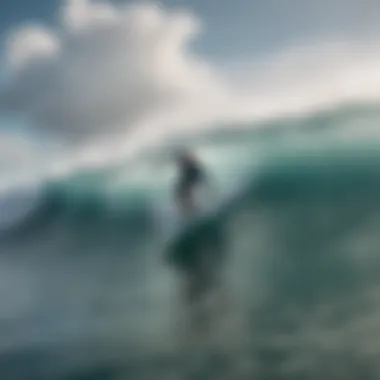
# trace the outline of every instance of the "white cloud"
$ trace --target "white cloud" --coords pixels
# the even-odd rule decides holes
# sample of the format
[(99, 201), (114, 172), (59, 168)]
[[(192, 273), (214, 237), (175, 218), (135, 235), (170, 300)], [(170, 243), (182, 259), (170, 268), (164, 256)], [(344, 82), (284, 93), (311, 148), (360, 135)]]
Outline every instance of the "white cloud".
[[(10, 39), (8, 53), (11, 73), (15, 77), (5, 97), (7, 108), (27, 115), (36, 127), (48, 129), (74, 141), (78, 139), (106, 135), (127, 130), (134, 124), (154, 118), (156, 114), (196, 99), (203, 99), (220, 93), (218, 81), (207, 65), (189, 52), (188, 43), (198, 31), (199, 24), (190, 14), (164, 11), (153, 5), (145, 5), (116, 8), (110, 5), (81, 0), (77, 1), (70, 0), (64, 4), (61, 14), (63, 28), (58, 30), (55, 35), (42, 28), (28, 28), (15, 31)], [(38, 58), (38, 64), (31, 64), (33, 58)]]
[(28, 26), (11, 35), (9, 42), (8, 53), (8, 62), (15, 72), (29, 65), (31, 65), (34, 61), (43, 60), (53, 57), (59, 52), (59, 42), (52, 32), (47, 29), (40, 26)]
[(87, 0), (67, 0), (62, 8), (62, 21), (68, 30), (77, 32), (79, 33), (93, 28), (109, 26), (118, 21), (117, 18), (117, 12), (115, 8), (106, 3), (92, 3)]

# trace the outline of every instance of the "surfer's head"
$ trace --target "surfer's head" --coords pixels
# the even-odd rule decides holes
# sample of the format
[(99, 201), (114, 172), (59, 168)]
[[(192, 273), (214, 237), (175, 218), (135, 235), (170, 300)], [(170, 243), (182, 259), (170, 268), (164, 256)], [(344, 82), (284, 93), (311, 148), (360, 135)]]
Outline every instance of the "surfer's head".
[(184, 164), (188, 163), (193, 162), (195, 161), (195, 157), (194, 155), (189, 149), (185, 148), (180, 148), (182, 149), (178, 149), (175, 154), (176, 160), (179, 164)]

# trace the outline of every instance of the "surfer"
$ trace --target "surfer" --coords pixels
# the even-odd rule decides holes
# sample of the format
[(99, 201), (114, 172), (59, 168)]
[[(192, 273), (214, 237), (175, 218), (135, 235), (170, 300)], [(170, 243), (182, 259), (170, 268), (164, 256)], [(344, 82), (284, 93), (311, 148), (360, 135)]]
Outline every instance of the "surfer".
[[(171, 252), (174, 256), (184, 286), (182, 296), (189, 313), (191, 327), (191, 331), (198, 330), (208, 330), (210, 326), (210, 313), (202, 306), (206, 301), (209, 295), (217, 288), (218, 278), (220, 274), (220, 261), (223, 249), (223, 239), (219, 224), (212, 219), (205, 218), (197, 222), (185, 232), (178, 236), (171, 248)], [(183, 218), (185, 221), (194, 216), (202, 217), (202, 211), (198, 201), (199, 192), (204, 185), (209, 186), (209, 179), (205, 169), (195, 155), (185, 149), (177, 153), (176, 160), (179, 171), (178, 178), (175, 188), (175, 198)]]
[(207, 180), (205, 172), (197, 158), (187, 150), (181, 150), (177, 156), (177, 163), (179, 171), (179, 179), (177, 185), (176, 184), (175, 197), (183, 216), (188, 216), (197, 210), (196, 197), (196, 191), (199, 186)]

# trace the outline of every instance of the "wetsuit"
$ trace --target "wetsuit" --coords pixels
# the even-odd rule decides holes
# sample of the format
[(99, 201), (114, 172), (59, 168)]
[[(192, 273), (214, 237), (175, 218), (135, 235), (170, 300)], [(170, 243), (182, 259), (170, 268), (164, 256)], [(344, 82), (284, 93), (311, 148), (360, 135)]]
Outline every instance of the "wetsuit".
[(178, 199), (188, 199), (192, 197), (192, 192), (196, 186), (198, 186), (201, 182), (205, 180), (205, 175), (203, 171), (199, 165), (193, 160), (186, 159), (181, 162), (180, 167), (180, 172), (181, 172), (179, 180), (176, 187), (176, 195)]

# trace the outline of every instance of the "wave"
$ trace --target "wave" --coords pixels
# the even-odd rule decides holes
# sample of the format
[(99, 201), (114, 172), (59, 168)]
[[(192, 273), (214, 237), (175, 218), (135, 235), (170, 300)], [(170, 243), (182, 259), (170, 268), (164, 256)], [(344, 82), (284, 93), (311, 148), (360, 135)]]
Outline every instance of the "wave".
[[(58, 347), (63, 342), (77, 346), (79, 341), (116, 341), (116, 360), (125, 360), (124, 351), (120, 355), (120, 339), (141, 347), (144, 365), (173, 340), (172, 317), (173, 289), (170, 270), (163, 260), (164, 249), (171, 246), (162, 245), (161, 227), (167, 227), (172, 236), (179, 237), (181, 250), (208, 243), (212, 235), (225, 251), (228, 264), (226, 282), (234, 300), (233, 311), (237, 326), (222, 347), (233, 353), (236, 347), (257, 364), (257, 378), (286, 379), (304, 373), (314, 375), (324, 368), (326, 379), (335, 378), (341, 362), (361, 379), (364, 371), (378, 374), (377, 357), (372, 354), (379, 338), (379, 277), (380, 177), (379, 172), (380, 142), (372, 128), (370, 138), (358, 138), (357, 126), (370, 128), (380, 117), (377, 107), (358, 107), (354, 109), (341, 109), (297, 119), (288, 118), (275, 121), (271, 133), (260, 130), (224, 131), (196, 138), (190, 143), (209, 167), (225, 197), (214, 212), (179, 234), (175, 234), (170, 205), (171, 172), (169, 145), (149, 157), (136, 168), (124, 167), (77, 172), (66, 178), (44, 183), (24, 202), (21, 209), (4, 230), (0, 244), (2, 279), (9, 278), (2, 306), (6, 328), (1, 349), (8, 352), (39, 347)], [(169, 350), (167, 366), (172, 366), (177, 353)], [(182, 256), (179, 265), (189, 265)], [(334, 358), (326, 365), (325, 356)], [(23, 331), (16, 338), (12, 331)], [(108, 351), (104, 357), (114, 357)], [(222, 231), (222, 237), (213, 234)]]
[[(287, 191), (294, 193), (294, 189), (286, 189), (285, 184), (274, 184), (282, 179), (289, 184), (295, 177), (299, 179), (299, 187), (307, 188), (313, 186), (321, 191), (332, 186), (342, 186), (351, 191), (358, 187), (368, 187), (367, 183), (376, 167), (377, 144), (375, 140), (363, 142), (364, 149), (357, 146), (357, 130), (365, 130), (380, 120), (380, 108), (376, 105), (357, 104), (301, 117), (287, 117), (266, 122), (254, 128), (252, 126), (226, 127), (186, 139), (187, 143), (199, 151), (203, 147), (215, 149), (215, 158), (227, 173), (222, 173), (222, 187), (232, 183), (253, 183), (252, 188), (264, 188), (263, 193), (269, 194), (274, 192), (279, 196)], [(169, 202), (163, 196), (153, 197), (157, 187), (170, 194), (170, 179), (164, 175), (166, 183), (162, 188), (162, 178), (154, 177), (154, 163), (160, 160), (166, 165), (170, 165), (170, 151), (182, 141), (176, 141), (146, 155), (144, 163), (151, 166), (150, 181), (135, 181), (128, 177), (129, 167), (108, 168), (74, 173), (63, 179), (47, 181), (32, 191), (24, 188), (18, 193), (3, 197), (2, 206), (7, 208), (0, 226), (3, 237), (13, 231), (34, 231), (48, 225), (57, 220), (65, 221), (66, 225), (101, 224), (121, 224), (124, 228), (124, 233), (133, 228), (147, 227), (153, 223), (155, 206), (153, 202)], [(345, 144), (344, 137), (354, 132), (354, 140)], [(313, 154), (314, 160), (306, 165), (305, 156)], [(244, 176), (243, 180), (232, 179), (234, 172)], [(353, 170), (366, 179), (354, 179)], [(271, 187), (267, 185), (267, 181), (275, 181)], [(119, 178), (125, 176), (127, 180), (119, 182)], [(261, 168), (257, 166), (258, 159), (261, 163)], [(257, 177), (259, 169), (262, 177)], [(140, 170), (138, 164), (135, 173)], [(241, 194), (244, 189), (237, 189)], [(13, 204), (17, 210), (12, 209)]]

